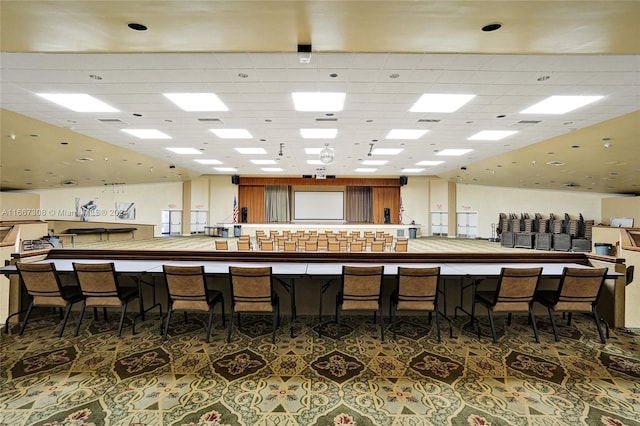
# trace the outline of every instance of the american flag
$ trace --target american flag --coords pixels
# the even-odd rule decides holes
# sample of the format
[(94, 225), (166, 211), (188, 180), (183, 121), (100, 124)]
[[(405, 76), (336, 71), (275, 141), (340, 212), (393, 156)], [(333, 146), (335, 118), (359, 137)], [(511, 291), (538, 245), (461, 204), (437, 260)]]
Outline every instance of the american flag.
[(238, 223), (238, 207), (236, 198), (234, 195), (233, 206), (233, 224)]
[(403, 223), (404, 205), (403, 207), (402, 197), (400, 197), (399, 217), (399, 223), (401, 224)]

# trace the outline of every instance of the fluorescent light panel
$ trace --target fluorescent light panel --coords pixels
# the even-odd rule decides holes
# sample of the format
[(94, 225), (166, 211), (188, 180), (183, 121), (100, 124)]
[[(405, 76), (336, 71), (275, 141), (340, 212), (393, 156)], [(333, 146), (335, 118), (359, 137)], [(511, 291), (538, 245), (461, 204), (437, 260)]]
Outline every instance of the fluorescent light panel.
[(397, 148), (376, 148), (371, 151), (372, 156), (373, 155), (398, 155), (401, 151), (402, 153), (403, 149)]
[(276, 168), (261, 168), (262, 171), (271, 172), (281, 172), (285, 169), (274, 167)]
[(220, 161), (213, 159), (196, 159), (193, 161), (206, 165), (219, 165), (224, 163)]
[(118, 112), (120, 111), (103, 102), (87, 94), (57, 94), (39, 93), (37, 95), (59, 105), (77, 112)]
[(168, 147), (166, 149), (174, 153), (184, 155), (190, 155), (197, 154), (201, 155), (203, 153), (199, 150), (194, 148), (176, 147)]
[(416, 165), (421, 166), (436, 166), (441, 164), (445, 162), (443, 161), (439, 161), (427, 160), (426, 160), (416, 163)]
[(388, 163), (388, 160), (364, 160), (363, 162), (362, 160), (362, 165), (377, 166), (384, 165)]
[(417, 173), (422, 172), (426, 169), (422, 168), (407, 168), (400, 170), (404, 173)]
[(322, 161), (320, 160), (307, 160), (307, 164), (312, 165), (323, 165)]
[(428, 130), (420, 129), (393, 129), (386, 135), (385, 139), (389, 139), (415, 140), (418, 139), (428, 132)]
[(512, 135), (518, 133), (518, 131), (491, 130), (490, 130), (483, 130), (473, 135), (466, 140), (496, 141), (500, 140)]
[(276, 164), (276, 161), (274, 160), (250, 160), (253, 164), (260, 165), (265, 165)]
[(141, 139), (171, 139), (170, 136), (156, 129), (120, 129), (124, 132)]
[(246, 155), (257, 154), (267, 154), (266, 150), (263, 148), (243, 148), (239, 147), (241, 148), (235, 148), (235, 150), (242, 154), (248, 154)]
[(461, 156), (473, 151), (472, 149), (444, 149), (436, 154), (436, 155), (441, 156)]
[(210, 129), (210, 131), (220, 138), (225, 139), (249, 139), (254, 138), (249, 131), (245, 129)]
[(343, 108), (346, 95), (345, 93), (335, 92), (294, 92), (292, 95), (294, 106), (297, 111), (317, 111), (330, 112), (341, 111)]
[(312, 129), (306, 128), (304, 129), (300, 129), (300, 133), (302, 138), (307, 139), (334, 139), (337, 135), (337, 129), (328, 129), (318, 128)]
[(357, 168), (356, 167), (355, 172), (363, 173), (367, 173), (374, 172), (378, 169), (374, 168)]
[(411, 107), (410, 112), (415, 112), (448, 113), (456, 111), (468, 102), (475, 97), (475, 95), (463, 94), (423, 94), (413, 106)]
[(309, 155), (319, 155), (320, 151), (324, 148), (305, 148), (305, 153)]
[(222, 172), (237, 172), (237, 169), (233, 167), (216, 167), (215, 170)]
[(165, 93), (164, 96), (166, 97), (179, 107), (185, 111), (228, 111), (227, 106), (213, 93)]
[(520, 112), (523, 114), (564, 114), (601, 99), (604, 96), (550, 96), (550, 97)]

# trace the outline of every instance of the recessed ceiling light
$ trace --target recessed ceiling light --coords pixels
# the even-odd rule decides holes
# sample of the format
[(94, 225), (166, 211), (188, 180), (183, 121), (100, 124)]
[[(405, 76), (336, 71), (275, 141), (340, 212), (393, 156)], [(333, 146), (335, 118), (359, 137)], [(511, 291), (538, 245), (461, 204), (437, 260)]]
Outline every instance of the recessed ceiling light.
[(564, 114), (596, 101), (603, 98), (603, 96), (551, 96), (546, 99), (520, 112), (523, 114)]
[(260, 165), (265, 165), (276, 164), (276, 161), (274, 160), (250, 160), (253, 164)]
[(237, 169), (233, 167), (215, 167), (214, 169), (221, 172), (237, 172)]
[(388, 139), (398, 139), (413, 140), (417, 139), (421, 137), (428, 132), (428, 130), (420, 129), (391, 129), (385, 138)]
[(407, 168), (400, 170), (404, 173), (417, 173), (422, 172), (426, 169), (422, 168)]
[(214, 159), (196, 159), (193, 161), (206, 165), (216, 165), (223, 164), (221, 161)]
[(415, 104), (411, 107), (410, 112), (454, 112), (475, 97), (475, 95), (461, 94), (423, 94)]
[(461, 156), (473, 151), (472, 149), (445, 149), (439, 152), (435, 155), (442, 156)]
[(377, 166), (384, 165), (388, 163), (388, 160), (365, 160), (361, 163), (362, 165)]
[(337, 129), (330, 129), (316, 128), (314, 129), (300, 129), (300, 133), (302, 138), (307, 139), (334, 139), (337, 135)]
[(355, 172), (364, 173), (369, 173), (374, 172), (378, 169), (374, 168), (357, 168), (356, 167)]
[(321, 160), (317, 159), (310, 159), (312, 160), (307, 160), (307, 164), (312, 165), (324, 165)]
[(435, 166), (444, 163), (444, 161), (439, 161), (427, 160), (426, 160), (416, 163), (416, 165), (421, 166)]
[(186, 155), (191, 155), (196, 154), (200, 155), (203, 153), (199, 150), (194, 148), (174, 147), (168, 147), (166, 149), (177, 154)]
[(250, 154), (248, 155), (255, 154), (267, 154), (266, 150), (263, 148), (258, 147), (256, 148), (244, 148), (238, 147), (240, 148), (235, 148), (235, 150), (242, 154)]
[(372, 156), (373, 155), (398, 155), (401, 151), (402, 153), (403, 149), (397, 148), (376, 148), (371, 151)]
[(323, 148), (305, 148), (305, 153), (309, 155), (318, 155), (322, 149)]
[(512, 135), (518, 133), (518, 131), (491, 130), (483, 130), (471, 136), (466, 140), (474, 140), (493, 141), (497, 141)]
[(141, 139), (171, 139), (170, 136), (156, 129), (120, 129), (124, 132)]
[(245, 129), (210, 129), (210, 131), (220, 138), (225, 139), (249, 139), (254, 138), (249, 131)]
[(341, 111), (343, 108), (346, 95), (345, 93), (335, 92), (294, 92), (292, 95), (294, 106), (297, 111), (323, 111), (327, 112), (332, 111)]
[(276, 168), (261, 168), (262, 171), (271, 172), (281, 172), (285, 169), (274, 167)]
[(216, 94), (212, 93), (164, 93), (163, 95), (166, 97), (179, 107), (185, 111), (228, 111), (228, 107), (220, 100)]
[(57, 104), (77, 112), (120, 112), (117, 109), (87, 94), (59, 94), (39, 93), (37, 95)]

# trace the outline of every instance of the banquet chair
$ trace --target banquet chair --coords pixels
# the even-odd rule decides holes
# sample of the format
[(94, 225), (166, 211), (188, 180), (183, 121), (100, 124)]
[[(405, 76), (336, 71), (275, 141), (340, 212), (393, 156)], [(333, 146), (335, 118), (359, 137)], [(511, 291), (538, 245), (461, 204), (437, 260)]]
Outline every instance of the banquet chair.
[(559, 341), (556, 325), (553, 315), (554, 312), (568, 313), (567, 326), (571, 326), (571, 314), (575, 312), (592, 313), (602, 344), (606, 344), (597, 310), (597, 304), (606, 278), (607, 268), (579, 268), (565, 267), (557, 290), (545, 290), (536, 292), (535, 301), (547, 307), (554, 335), (555, 341)]
[(237, 245), (237, 250), (240, 251), (250, 251), (251, 249), (251, 244), (249, 240), (238, 240)]
[(453, 328), (450, 319), (439, 311), (438, 306), (439, 293), (438, 286), (440, 275), (440, 267), (412, 268), (414, 267), (399, 267), (397, 275), (396, 287), (390, 297), (390, 315), (392, 324), (394, 340), (396, 337), (396, 315), (397, 311), (421, 311), (429, 313), (429, 320), (431, 317), (431, 313), (435, 313), (435, 318), (438, 342), (441, 342), (441, 335), (439, 317), (442, 316), (449, 324), (449, 335), (453, 338)]
[(397, 252), (407, 252), (408, 250), (408, 240), (406, 239), (397, 239), (394, 247), (394, 251)]
[[(508, 313), (507, 325), (510, 325), (512, 313), (527, 313), (529, 317), (533, 330), (536, 342), (539, 343), (539, 339), (538, 332), (533, 311), (533, 305), (534, 299), (542, 271), (542, 267), (528, 268), (511, 268), (503, 267), (499, 278), (495, 290), (491, 291), (476, 291), (474, 303), (479, 303), (483, 305), (487, 308), (492, 335), (494, 344), (497, 340), (493, 313)], [(478, 324), (478, 337), (480, 337), (480, 324)]]
[(240, 325), (240, 313), (256, 313), (260, 314), (271, 313), (273, 318), (273, 322), (272, 343), (275, 343), (276, 330), (279, 323), (279, 297), (273, 288), (272, 267), (245, 267), (229, 266), (229, 272), (230, 284), (231, 304), (227, 342), (231, 341), (233, 318), (234, 313), (238, 313), (238, 328)]
[(384, 322), (382, 312), (381, 293), (383, 277), (383, 266), (342, 266), (342, 273), (341, 288), (339, 292), (336, 296), (336, 317), (338, 329), (337, 339), (341, 339), (341, 319), (343, 311), (372, 311), (380, 316), (381, 341), (384, 341)]
[(93, 307), (95, 317), (96, 308), (100, 307), (105, 308), (120, 308), (121, 314), (118, 330), (118, 336), (121, 336), (122, 330), (127, 308), (129, 302), (139, 297), (139, 293), (138, 288), (124, 287), (120, 285), (116, 273), (114, 263), (78, 263), (74, 262), (73, 267), (83, 298), (83, 302), (75, 334), (77, 336), (79, 332), (86, 307)]
[(82, 295), (77, 286), (62, 286), (53, 263), (26, 263), (18, 262), (16, 265), (20, 278), (31, 300), (19, 334), (23, 335), (28, 321), (34, 307), (42, 307), (65, 308), (64, 314), (58, 337), (62, 336), (73, 304), (82, 300)]
[(215, 240), (215, 249), (218, 250), (228, 250), (228, 244), (227, 240)]
[(375, 240), (371, 242), (370, 249), (373, 252), (383, 252), (384, 250), (384, 240)]
[(187, 312), (194, 312), (209, 313), (208, 321), (206, 329), (206, 337), (205, 341), (209, 343), (212, 326), (213, 315), (215, 305), (221, 303), (223, 327), (225, 323), (224, 298), (220, 291), (208, 289), (203, 266), (179, 266), (163, 265), (163, 269), (169, 302), (163, 332), (163, 341), (167, 340), (168, 331), (172, 313), (178, 311), (184, 311), (184, 316), (185, 324), (187, 321)]

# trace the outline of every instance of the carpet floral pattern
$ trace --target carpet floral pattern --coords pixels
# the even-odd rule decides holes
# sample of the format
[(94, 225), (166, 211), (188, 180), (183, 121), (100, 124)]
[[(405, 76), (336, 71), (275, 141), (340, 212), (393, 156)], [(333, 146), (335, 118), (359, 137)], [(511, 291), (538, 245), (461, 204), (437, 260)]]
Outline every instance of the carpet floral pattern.
[[(226, 343), (226, 330), (217, 316), (209, 345), (204, 342), (204, 316), (191, 315), (189, 326), (182, 326), (178, 318), (171, 327), (169, 340), (162, 342), (157, 314), (136, 325), (137, 335), (131, 335), (130, 322), (120, 338), (116, 337), (117, 316), (98, 326), (85, 325), (77, 338), (67, 331), (61, 339), (57, 337), (58, 318), (43, 319), (19, 337), (17, 324), (0, 337), (0, 425), (84, 426), (117, 425), (235, 426), (240, 425), (368, 426), (443, 425), (485, 426), (492, 425), (596, 425), (601, 426), (640, 425), (640, 333), (614, 329), (606, 345), (601, 345), (591, 318), (579, 316), (560, 341), (555, 343), (549, 324), (540, 318), (540, 344), (535, 343), (525, 319), (516, 319), (495, 345), (487, 332), (479, 339), (473, 329), (462, 328), (467, 319), (454, 319), (454, 338), (449, 338), (446, 324), (439, 344), (435, 331), (423, 318), (403, 317), (396, 341), (387, 327), (385, 343), (380, 341), (379, 330), (367, 317), (344, 317), (342, 340), (336, 340), (335, 325), (329, 321), (323, 326), (324, 336), (317, 335), (317, 318), (298, 318), (295, 337), (289, 337), (287, 317), (278, 331), (276, 345), (271, 344), (271, 329), (262, 317), (243, 317), (243, 328), (235, 328), (231, 343)], [(79, 316), (72, 314), (67, 327), (72, 330)]]

